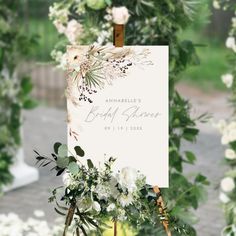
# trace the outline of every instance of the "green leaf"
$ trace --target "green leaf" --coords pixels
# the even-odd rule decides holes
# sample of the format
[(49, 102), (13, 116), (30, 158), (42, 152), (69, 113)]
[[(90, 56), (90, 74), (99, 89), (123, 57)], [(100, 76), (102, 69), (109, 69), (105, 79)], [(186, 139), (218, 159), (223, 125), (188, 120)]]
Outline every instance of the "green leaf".
[(194, 128), (185, 128), (183, 134), (183, 138), (189, 141), (195, 141), (196, 137), (196, 136), (199, 132), (199, 130)]
[(54, 145), (54, 151), (57, 155), (58, 154), (58, 150), (59, 148), (62, 144), (60, 142), (56, 142)]
[(90, 169), (94, 167), (93, 163), (90, 158), (89, 160), (88, 158), (87, 163), (87, 164)]
[(23, 108), (26, 109), (32, 109), (38, 106), (38, 102), (34, 100), (30, 99), (26, 99), (23, 103)]
[(77, 155), (81, 157), (82, 157), (86, 154), (85, 153), (81, 147), (80, 146), (76, 146), (74, 149)]
[(69, 162), (69, 158), (67, 157), (58, 157), (57, 161), (56, 162), (58, 167), (61, 168), (66, 168), (68, 166)]
[(185, 153), (187, 160), (188, 163), (193, 164), (194, 164), (196, 160), (196, 156), (194, 155), (195, 154), (189, 151), (186, 151)]
[(67, 157), (68, 153), (68, 148), (66, 144), (61, 144), (63, 145), (60, 145), (58, 149), (58, 153), (59, 157)]
[(209, 181), (206, 179), (208, 178), (200, 174), (198, 174), (195, 179), (195, 182), (204, 184), (205, 185), (209, 185)]
[(24, 77), (21, 82), (21, 87), (23, 94), (23, 95), (27, 95), (32, 91), (33, 85), (30, 78), (28, 77)]
[(79, 167), (77, 163), (76, 162), (73, 162), (69, 163), (69, 164), (68, 168), (71, 173), (71, 174), (75, 175), (78, 174), (79, 170)]

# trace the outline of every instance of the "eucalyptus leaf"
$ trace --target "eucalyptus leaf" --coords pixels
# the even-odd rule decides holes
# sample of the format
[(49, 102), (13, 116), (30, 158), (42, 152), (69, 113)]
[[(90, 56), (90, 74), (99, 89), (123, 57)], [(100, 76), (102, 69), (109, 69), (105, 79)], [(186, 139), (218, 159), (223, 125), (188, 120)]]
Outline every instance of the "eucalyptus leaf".
[(61, 157), (59, 156), (56, 162), (58, 167), (61, 168), (66, 168), (69, 164), (69, 158), (67, 157)]
[(54, 151), (57, 155), (58, 154), (58, 150), (59, 148), (62, 144), (60, 142), (56, 142), (54, 145)]
[(76, 146), (74, 149), (77, 155), (81, 157), (82, 157), (86, 154), (85, 153), (81, 147), (80, 146)]
[(58, 152), (59, 157), (67, 157), (68, 155), (68, 148), (66, 144), (62, 144), (60, 147), (59, 145)]
[(77, 163), (75, 162), (70, 162), (68, 166), (68, 168), (71, 173), (71, 174), (75, 175), (78, 174), (79, 170), (79, 167)]
[(90, 158), (89, 160), (88, 158), (87, 163), (87, 164), (90, 169), (94, 167), (93, 163)]

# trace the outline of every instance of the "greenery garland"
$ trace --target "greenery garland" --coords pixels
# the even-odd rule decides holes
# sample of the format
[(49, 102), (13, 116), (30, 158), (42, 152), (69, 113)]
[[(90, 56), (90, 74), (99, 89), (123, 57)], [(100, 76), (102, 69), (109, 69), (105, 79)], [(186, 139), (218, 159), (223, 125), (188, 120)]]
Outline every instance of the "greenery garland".
[[(178, 1), (170, 0), (157, 1), (151, 0), (144, 0), (140, 1), (132, 0), (128, 1), (116, 0), (82, 0), (78, 1), (72, 0), (65, 0), (55, 3), (50, 9), (49, 16), (53, 23), (62, 37), (52, 54), (54, 60), (58, 62), (60, 67), (65, 68), (65, 47), (68, 43), (75, 44), (91, 44), (95, 42), (99, 44), (103, 44), (111, 42), (112, 34), (112, 25), (116, 17), (113, 10), (118, 7), (123, 7), (123, 14), (127, 21), (125, 41), (126, 45), (133, 45), (137, 44), (142, 45), (169, 45), (170, 49), (170, 126), (169, 130), (170, 138), (169, 142), (170, 150), (170, 188), (162, 190), (164, 198), (167, 202), (168, 208), (171, 213), (171, 222), (175, 223), (174, 235), (196, 235), (196, 231), (192, 226), (196, 219), (191, 210), (198, 208), (199, 202), (206, 194), (204, 187), (208, 182), (205, 177), (200, 174), (191, 179), (187, 178), (183, 173), (183, 163), (194, 164), (196, 157), (191, 151), (183, 151), (181, 147), (184, 140), (191, 142), (195, 141), (199, 131), (196, 127), (196, 120), (204, 118), (201, 117), (193, 119), (190, 115), (190, 111), (191, 107), (189, 102), (181, 97), (179, 93), (175, 90), (175, 85), (181, 74), (189, 64), (198, 64), (199, 62), (195, 49), (195, 45), (189, 40), (181, 41), (178, 37), (178, 33), (187, 26), (191, 24), (200, 3), (200, 1), (192, 0), (182, 0)], [(141, 231), (136, 235), (154, 235), (158, 233), (155, 230), (148, 222), (144, 222)], [(129, 16), (124, 8), (128, 10)]]
[(236, 80), (235, 82), (236, 74), (236, 6), (235, 2), (231, 1), (222, 0), (220, 1), (214, 1), (214, 7), (217, 9), (230, 10), (234, 12), (228, 37), (226, 41), (226, 47), (230, 50), (228, 55), (229, 69), (228, 73), (222, 76), (222, 81), (231, 92), (231, 96), (230, 103), (232, 107), (233, 111), (233, 115), (227, 120), (221, 120), (215, 125), (218, 129), (222, 136), (221, 140), (222, 144), (226, 146), (225, 155), (225, 162), (229, 167), (231, 169), (226, 172), (224, 177), (221, 181), (221, 191), (219, 197), (223, 207), (225, 215), (226, 221), (226, 225), (222, 231), (222, 236), (235, 236), (236, 234), (236, 194), (236, 168), (235, 170), (236, 162)]
[(56, 212), (62, 215), (67, 215), (65, 224), (64, 235), (66, 235), (70, 225), (73, 224), (73, 231), (77, 236), (82, 232), (84, 236), (91, 235), (103, 235), (104, 231), (109, 227), (106, 222), (112, 221), (116, 223), (117, 221), (121, 222), (124, 226), (132, 226), (132, 231), (135, 235), (142, 230), (143, 223), (147, 223), (155, 229), (160, 235), (164, 235), (164, 229), (161, 224), (168, 222), (168, 215), (164, 208), (158, 211), (157, 200), (160, 196), (155, 193), (153, 187), (147, 184), (145, 176), (138, 171), (128, 167), (124, 168), (118, 173), (113, 173), (113, 166), (115, 159), (111, 157), (105, 161), (104, 166), (96, 167), (93, 163), (91, 159), (87, 159), (87, 165), (81, 164), (80, 160), (84, 157), (85, 153), (79, 145), (74, 148), (75, 155), (69, 155), (66, 153), (72, 153), (72, 150), (68, 150), (67, 146), (57, 142), (54, 146), (54, 152), (51, 157), (43, 156), (36, 152), (37, 163), (42, 167), (52, 164), (58, 176), (65, 172), (63, 178), (65, 186), (54, 189), (52, 195), (49, 199), (50, 202), (56, 201)]
[(22, 108), (29, 109), (34, 108), (36, 104), (29, 96), (32, 89), (32, 84), (29, 77), (19, 77), (16, 73), (16, 68), (19, 63), (19, 58), (26, 55), (29, 51), (30, 47), (35, 43), (35, 38), (31, 38), (23, 34), (18, 26), (16, 18), (19, 7), (18, 1), (8, 1), (0, 0), (0, 114), (1, 112), (0, 121), (0, 193), (3, 186), (10, 183), (13, 178), (10, 172), (10, 166), (14, 163), (14, 158), (21, 143), (21, 139), (20, 128), (22, 123), (21, 112)]

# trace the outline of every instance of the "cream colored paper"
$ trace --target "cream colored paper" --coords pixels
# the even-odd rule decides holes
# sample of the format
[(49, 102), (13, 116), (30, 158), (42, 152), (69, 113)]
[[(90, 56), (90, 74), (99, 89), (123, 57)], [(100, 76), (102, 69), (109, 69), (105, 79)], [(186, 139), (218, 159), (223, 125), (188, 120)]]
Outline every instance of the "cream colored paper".
[[(69, 148), (72, 152), (74, 146), (79, 145), (83, 148), (87, 155), (79, 160), (83, 162), (87, 158), (89, 158), (98, 165), (111, 156), (116, 158), (115, 169), (119, 170), (124, 167), (131, 167), (136, 169), (147, 176), (148, 183), (162, 187), (168, 187), (168, 83), (168, 46), (134, 46), (129, 48), (139, 51), (144, 49), (148, 49), (150, 53), (146, 59), (152, 62), (152, 65), (137, 65), (131, 67), (126, 77), (114, 79), (111, 84), (105, 84), (102, 89), (98, 89), (97, 93), (90, 96), (93, 103), (82, 101), (76, 107), (68, 98), (68, 109), (69, 117), (68, 132), (69, 130), (68, 141)], [(83, 52), (86, 51), (84, 47), (80, 47)]]

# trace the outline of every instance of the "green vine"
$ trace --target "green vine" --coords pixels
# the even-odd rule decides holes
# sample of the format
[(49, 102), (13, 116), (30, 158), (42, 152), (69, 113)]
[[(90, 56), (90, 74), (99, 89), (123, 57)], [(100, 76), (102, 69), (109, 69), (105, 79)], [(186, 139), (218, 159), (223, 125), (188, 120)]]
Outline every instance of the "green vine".
[(32, 84), (29, 77), (19, 77), (16, 72), (16, 69), (20, 58), (28, 53), (31, 46), (36, 42), (35, 39), (22, 34), (17, 23), (17, 11), (20, 7), (18, 1), (6, 1), (0, 0), (0, 114), (1, 112), (0, 121), (0, 193), (3, 186), (9, 184), (13, 178), (10, 172), (10, 166), (14, 163), (14, 158), (21, 143), (20, 127), (22, 123), (21, 114), (21, 109), (32, 109), (36, 104), (30, 97), (30, 93), (32, 89)]

